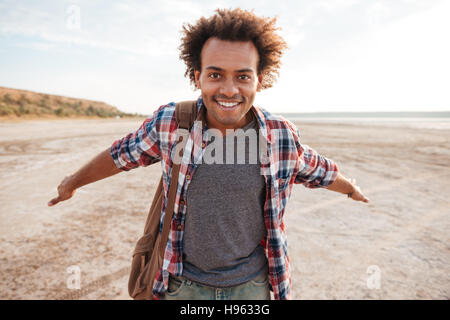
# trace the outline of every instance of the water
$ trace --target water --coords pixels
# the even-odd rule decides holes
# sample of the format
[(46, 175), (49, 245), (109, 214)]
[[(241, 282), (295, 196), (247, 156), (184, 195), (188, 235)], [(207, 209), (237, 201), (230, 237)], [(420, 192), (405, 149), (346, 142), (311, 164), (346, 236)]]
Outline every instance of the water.
[(393, 127), (403, 127), (421, 129), (450, 130), (450, 112), (368, 112), (366, 113), (346, 112), (339, 113), (335, 112), (325, 113), (279, 113), (284, 117), (292, 121), (301, 122), (339, 123), (361, 125), (369, 125)]

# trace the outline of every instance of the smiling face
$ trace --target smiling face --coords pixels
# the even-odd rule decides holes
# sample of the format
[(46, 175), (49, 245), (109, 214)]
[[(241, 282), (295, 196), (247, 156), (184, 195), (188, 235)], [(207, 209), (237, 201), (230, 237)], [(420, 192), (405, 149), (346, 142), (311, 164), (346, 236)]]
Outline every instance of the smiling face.
[(256, 48), (251, 41), (230, 41), (222, 40), (213, 37), (207, 40), (204, 45), (201, 52), (201, 71), (195, 70), (195, 83), (202, 93), (202, 97), (206, 108), (206, 119), (208, 127), (219, 129), (224, 135), (226, 129), (235, 129), (243, 127), (250, 122), (253, 116), (249, 111), (253, 104), (256, 93), (261, 89), (262, 75), (257, 75), (258, 57), (258, 53)]

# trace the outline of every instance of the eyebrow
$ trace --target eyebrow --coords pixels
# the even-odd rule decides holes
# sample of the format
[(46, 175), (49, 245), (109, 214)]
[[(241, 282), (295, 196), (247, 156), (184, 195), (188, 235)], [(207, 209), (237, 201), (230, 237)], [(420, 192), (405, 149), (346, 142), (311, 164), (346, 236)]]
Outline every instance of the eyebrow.
[[(225, 70), (219, 67), (213, 66), (209, 66), (204, 69), (210, 70), (223, 71)], [(253, 72), (255, 71), (251, 68), (246, 68), (242, 69), (236, 70), (234, 71), (240, 73), (243, 72)]]

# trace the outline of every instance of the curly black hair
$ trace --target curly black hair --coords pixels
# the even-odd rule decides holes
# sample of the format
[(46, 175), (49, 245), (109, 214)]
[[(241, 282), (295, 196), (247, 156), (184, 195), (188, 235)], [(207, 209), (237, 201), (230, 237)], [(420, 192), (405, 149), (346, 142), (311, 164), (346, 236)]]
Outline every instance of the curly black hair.
[(279, 75), (279, 69), (281, 65), (281, 57), (287, 45), (283, 38), (276, 33), (277, 27), (275, 28), (276, 18), (257, 17), (252, 11), (248, 11), (238, 8), (234, 9), (217, 9), (216, 14), (208, 18), (202, 17), (193, 25), (184, 23), (182, 33), (182, 43), (179, 47), (181, 52), (179, 57), (186, 63), (186, 69), (185, 76), (189, 76), (191, 83), (195, 86), (194, 70), (201, 70), (201, 51), (206, 41), (212, 37), (216, 37), (222, 40), (233, 41), (252, 41), (256, 48), (259, 56), (258, 71), (258, 75), (263, 75), (262, 85), (262, 89), (271, 88)]

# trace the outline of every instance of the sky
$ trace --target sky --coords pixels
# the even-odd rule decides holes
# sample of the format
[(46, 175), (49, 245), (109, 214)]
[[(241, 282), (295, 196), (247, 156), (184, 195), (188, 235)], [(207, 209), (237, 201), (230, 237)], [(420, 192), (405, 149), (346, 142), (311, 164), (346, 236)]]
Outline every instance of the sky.
[(255, 104), (273, 112), (405, 111), (450, 111), (450, 37), (450, 0), (314, 0), (274, 1), (270, 0), (222, 1), (218, 0), (110, 1), (77, 0), (63, 1), (0, 0), (0, 86), (101, 101), (114, 105), (123, 111), (150, 115), (158, 106), (174, 101), (196, 99), (200, 94), (184, 76), (185, 66), (179, 59), (180, 31), (184, 23), (193, 23), (202, 16), (211, 16), (217, 8), (240, 8), (253, 11), (258, 15), (277, 18), (277, 24), (289, 47), (282, 59), (279, 79), (273, 87), (257, 94)]

